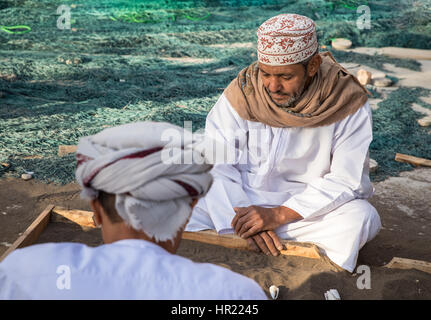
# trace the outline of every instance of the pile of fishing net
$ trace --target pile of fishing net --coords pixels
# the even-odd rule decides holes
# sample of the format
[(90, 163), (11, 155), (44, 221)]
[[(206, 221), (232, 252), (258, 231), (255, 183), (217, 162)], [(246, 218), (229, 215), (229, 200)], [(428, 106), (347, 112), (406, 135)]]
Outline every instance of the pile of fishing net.
[[(58, 25), (63, 11), (57, 12), (60, 2), (52, 0), (28, 1), (30, 0), (0, 1), (0, 21), (4, 28), (0, 30), (0, 162), (10, 164), (9, 168), (0, 165), (0, 174), (18, 176), (25, 171), (33, 171), (36, 178), (47, 182), (66, 183), (74, 180), (74, 155), (57, 156), (58, 145), (75, 145), (82, 136), (93, 134), (105, 127), (136, 121), (166, 121), (182, 126), (185, 121), (193, 121), (193, 131), (205, 126), (205, 117), (224, 89), (240, 70), (256, 60), (256, 29), (266, 19), (283, 12), (294, 12), (309, 16), (316, 21), (320, 43), (330, 49), (330, 40), (335, 37), (348, 37), (355, 46), (395, 46), (431, 49), (431, 25), (429, 19), (430, 5), (426, 2), (400, 1), (395, 11), (391, 1), (275, 1), (269, 0), (231, 1), (163, 1), (65, 0), (60, 3), (70, 9), (70, 29), (59, 29)], [(399, 88), (388, 96), (374, 113), (374, 140), (371, 146), (371, 157), (379, 162), (379, 170), (373, 179), (380, 179), (411, 167), (392, 160), (396, 151), (430, 159), (430, 136), (426, 129), (418, 126), (415, 120), (421, 116), (408, 106), (414, 102), (429, 108), (419, 97), (430, 94), (423, 88)], [(415, 61), (337, 51), (331, 51), (340, 62), (353, 62), (384, 71), (385, 62), (418, 71), (421, 65)], [(369, 5), (372, 15), (371, 30), (359, 30), (356, 25), (357, 16), (356, 7), (365, 3)]]

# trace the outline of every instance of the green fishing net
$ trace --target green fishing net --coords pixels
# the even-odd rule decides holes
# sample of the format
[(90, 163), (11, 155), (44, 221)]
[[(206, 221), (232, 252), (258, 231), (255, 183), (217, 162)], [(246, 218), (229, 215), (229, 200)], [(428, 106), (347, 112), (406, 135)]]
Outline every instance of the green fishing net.
[[(225, 88), (241, 69), (256, 60), (256, 29), (265, 20), (280, 13), (293, 12), (311, 17), (317, 24), (319, 41), (330, 49), (330, 40), (335, 37), (346, 37), (352, 40), (354, 46), (431, 48), (430, 1), (400, 1), (395, 9), (392, 1), (319, 1), (276, 1), (268, 0), (184, 1), (68, 0), (61, 1), (47, 0), (13, 0), (0, 2), (0, 24), (8, 27), (25, 26), (29, 28), (7, 29), (26, 32), (12, 33), (0, 31), (0, 162), (9, 163), (9, 167), (0, 166), (0, 174), (17, 176), (26, 171), (33, 171), (36, 178), (46, 182), (65, 183), (73, 181), (75, 164), (73, 155), (58, 157), (58, 145), (75, 145), (82, 136), (94, 134), (104, 128), (134, 121), (166, 121), (182, 126), (185, 121), (193, 121), (193, 130), (203, 128), (207, 114)], [(427, 107), (418, 97), (430, 94), (421, 88), (400, 88), (388, 96), (374, 113), (374, 140), (370, 148), (371, 154), (379, 163), (380, 169), (373, 179), (380, 179), (411, 167), (393, 161), (394, 151), (430, 158), (429, 135), (426, 130), (416, 124), (416, 119), (421, 116), (408, 107), (413, 101)], [(414, 70), (421, 70), (417, 61), (334, 51), (334, 56), (341, 62), (354, 62), (385, 71), (384, 64), (389, 63)], [(366, 3), (371, 9), (371, 29), (359, 30), (356, 25), (357, 7)], [(65, 9), (58, 11), (60, 6), (66, 6), (70, 14), (70, 29), (61, 29)], [(411, 144), (413, 137), (422, 143)], [(373, 91), (376, 98), (379, 92)]]

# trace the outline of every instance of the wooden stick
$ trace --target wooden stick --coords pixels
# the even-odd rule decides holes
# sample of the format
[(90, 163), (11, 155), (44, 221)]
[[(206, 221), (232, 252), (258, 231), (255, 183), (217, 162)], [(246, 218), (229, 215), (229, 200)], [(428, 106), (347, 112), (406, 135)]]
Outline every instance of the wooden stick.
[[(202, 242), (204, 243), (222, 246), (228, 248), (238, 249), (249, 250), (247, 243), (247, 241), (235, 235), (231, 234), (224, 235), (220, 235), (214, 230), (204, 230), (206, 231), (192, 232), (183, 232), (182, 238), (189, 240)], [(281, 250), (280, 253), (283, 255), (289, 255), (305, 257), (315, 259), (320, 259), (324, 256), (319, 248), (315, 245), (311, 243), (306, 243), (282, 240), (282, 242), (286, 248), (285, 250)]]
[(182, 239), (184, 239), (201, 242), (209, 244), (222, 246), (227, 248), (238, 249), (248, 249), (247, 241), (239, 237), (232, 234), (220, 235), (219, 236), (215, 230), (203, 230), (205, 231), (191, 232), (183, 232)]
[(77, 146), (75, 145), (59, 145), (58, 150), (58, 156), (62, 157), (63, 156), (71, 153), (75, 153), (77, 150)]
[(388, 268), (403, 269), (416, 269), (431, 274), (431, 263), (425, 261), (408, 259), (404, 258), (394, 257), (389, 263), (384, 266), (384, 267)]
[(22, 248), (34, 244), (49, 222), (52, 209), (54, 208), (54, 205), (48, 205), (45, 209), (33, 222), (25, 231), (0, 258), (0, 263), (4, 259), (13, 251), (18, 248)]
[(431, 167), (431, 160), (423, 158), (416, 157), (404, 154), (398, 153), (396, 153), (395, 158), (396, 161), (401, 162), (408, 163), (412, 164), (416, 166), (427, 166)]
[[(78, 224), (83, 227), (96, 228), (96, 226), (93, 219), (93, 212), (89, 211), (79, 210), (69, 210), (62, 207), (57, 207), (57, 206), (53, 208), (52, 212), (57, 214), (67, 219), (68, 220)], [(54, 220), (58, 218), (53, 217)]]

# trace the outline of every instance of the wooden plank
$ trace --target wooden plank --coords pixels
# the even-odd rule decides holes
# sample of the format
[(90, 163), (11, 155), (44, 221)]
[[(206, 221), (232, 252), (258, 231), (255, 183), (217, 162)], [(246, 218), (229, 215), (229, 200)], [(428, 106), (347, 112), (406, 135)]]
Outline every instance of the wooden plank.
[(49, 222), (52, 209), (54, 208), (54, 205), (48, 205), (45, 209), (33, 222), (24, 232), (0, 258), (0, 263), (9, 254), (16, 249), (25, 247), (34, 244)]
[(75, 153), (77, 150), (77, 146), (75, 145), (59, 145), (58, 150), (58, 156), (62, 157), (63, 156), (71, 153)]
[(416, 166), (427, 166), (431, 167), (431, 160), (423, 158), (416, 157), (404, 154), (398, 153), (396, 153), (395, 158), (396, 161), (401, 162), (412, 164)]
[(401, 269), (416, 269), (431, 274), (431, 263), (429, 262), (418, 260), (409, 259), (397, 257), (394, 257), (389, 263), (384, 266), (384, 267), (388, 268)]
[[(182, 238), (189, 240), (197, 241), (209, 244), (222, 246), (228, 248), (238, 249), (249, 250), (247, 243), (247, 241), (235, 235), (231, 234), (224, 235), (220, 235), (214, 230), (203, 230), (205, 231), (193, 232), (183, 232)], [(306, 243), (282, 240), (282, 242), (286, 249), (279, 252), (283, 255), (288, 255), (305, 257), (315, 259), (320, 259), (324, 257), (324, 256), (320, 249), (315, 245), (311, 243)]]
[(431, 50), (423, 49), (408, 48), (392, 47), (384, 47), (379, 50), (381, 54), (391, 57), (405, 59), (426, 60), (431, 60)]
[(203, 230), (205, 231), (191, 232), (184, 231), (181, 239), (184, 239), (201, 242), (209, 244), (222, 246), (227, 248), (238, 249), (248, 249), (247, 241), (239, 237), (232, 234), (220, 235), (214, 230)]
[(285, 250), (281, 250), (280, 253), (284, 255), (289, 255), (305, 257), (315, 259), (321, 259), (322, 255), (320, 251), (317, 247), (316, 245), (312, 244), (296, 242), (285, 242), (283, 243), (286, 248)]
[[(93, 212), (89, 211), (79, 210), (71, 210), (61, 207), (59, 207), (55, 206), (52, 211), (52, 212), (61, 216), (67, 219), (68, 220), (78, 224), (83, 227), (96, 228), (96, 226), (93, 219)], [(52, 216), (53, 220), (56, 220), (55, 216)]]

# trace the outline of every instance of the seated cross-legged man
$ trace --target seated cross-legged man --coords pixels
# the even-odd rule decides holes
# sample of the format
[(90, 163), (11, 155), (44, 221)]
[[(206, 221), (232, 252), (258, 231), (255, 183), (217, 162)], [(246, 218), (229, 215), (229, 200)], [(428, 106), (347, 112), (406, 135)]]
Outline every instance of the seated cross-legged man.
[(235, 233), (247, 240), (251, 248), (269, 254), (277, 255), (282, 247), (280, 239), (316, 243), (333, 262), (351, 273), (355, 268), (359, 250), (378, 233), (381, 223), (377, 211), (367, 200), (374, 192), (369, 176), (369, 146), (372, 140), (372, 117), (368, 99), (368, 91), (328, 53), (320, 53), (314, 22), (309, 18), (295, 14), (281, 14), (266, 21), (257, 30), (258, 40), (257, 44), (258, 60), (240, 72), (225, 90), (207, 116), (205, 132), (207, 138), (225, 146), (214, 150), (230, 150), (226, 156), (214, 155), (218, 162), (211, 171), (214, 181), (207, 195), (199, 200), (194, 209), (185, 231), (213, 229), (220, 233)]
[[(40, 244), (13, 251), (0, 265), (0, 299), (212, 299), (266, 299), (266, 295), (255, 281), (224, 268), (210, 264), (193, 262), (175, 254), (180, 242), (183, 230), (191, 213), (192, 200), (206, 193), (212, 181), (209, 171), (211, 166), (205, 162), (204, 155), (191, 148), (195, 141), (180, 128), (166, 123), (140, 122), (107, 129), (93, 136), (82, 138), (78, 146), (76, 177), (78, 182), (83, 188), (83, 196), (90, 199), (96, 223), (100, 224), (105, 245), (91, 247), (78, 243), (54, 243)], [(167, 141), (163, 137), (174, 135), (178, 138)], [(185, 164), (177, 159), (193, 159)]]

